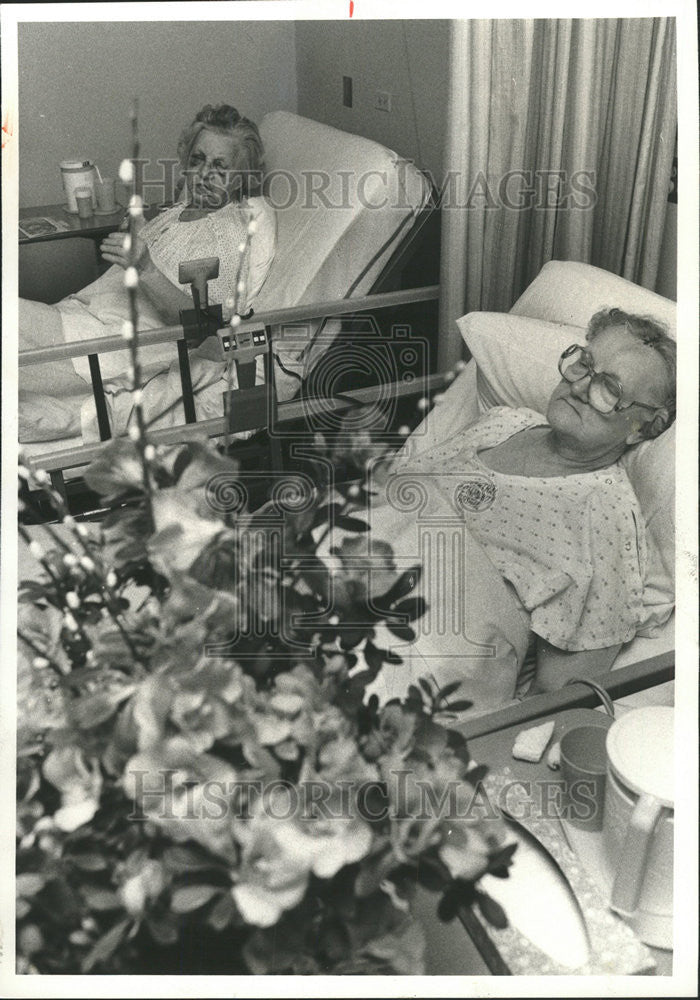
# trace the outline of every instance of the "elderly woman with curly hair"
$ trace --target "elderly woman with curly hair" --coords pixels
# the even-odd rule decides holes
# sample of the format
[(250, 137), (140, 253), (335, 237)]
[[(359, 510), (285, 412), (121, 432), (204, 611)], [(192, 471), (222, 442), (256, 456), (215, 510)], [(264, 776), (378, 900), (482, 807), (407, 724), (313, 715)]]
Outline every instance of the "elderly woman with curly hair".
[[(102, 257), (113, 266), (94, 283), (52, 306), (20, 299), (19, 320), (19, 349), (51, 346), (65, 342), (118, 335), (128, 315), (128, 302), (122, 272), (134, 258), (139, 272), (139, 330), (148, 330), (179, 322), (179, 310), (192, 307), (191, 294), (177, 279), (180, 262), (205, 257), (219, 257), (219, 276), (209, 284), (211, 301), (223, 303), (228, 318), (239, 281), (244, 281), (245, 301), (238, 301), (238, 312), (250, 309), (267, 276), (275, 252), (276, 236), (274, 211), (261, 194), (264, 165), (263, 145), (256, 125), (229, 105), (205, 106), (182, 133), (177, 149), (184, 181), (178, 202), (138, 228), (135, 247), (130, 251), (126, 232), (108, 234), (101, 246)], [(61, 393), (83, 390), (90, 379), (87, 358), (22, 367), (20, 389)], [(101, 355), (102, 376), (109, 378), (123, 373), (128, 363), (127, 353), (122, 351)], [(163, 346), (142, 348), (141, 361), (146, 365), (164, 358)], [(249, 251), (242, 256), (250, 221), (255, 223)]]

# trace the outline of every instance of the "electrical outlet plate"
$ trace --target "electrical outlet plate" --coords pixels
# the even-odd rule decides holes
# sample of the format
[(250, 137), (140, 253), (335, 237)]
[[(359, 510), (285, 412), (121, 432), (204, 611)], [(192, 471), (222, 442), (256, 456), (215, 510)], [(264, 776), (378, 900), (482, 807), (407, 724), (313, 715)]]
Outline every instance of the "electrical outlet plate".
[(375, 101), (374, 106), (376, 110), (387, 112), (391, 112), (392, 108), (392, 94), (389, 92), (381, 91), (377, 91), (375, 95)]

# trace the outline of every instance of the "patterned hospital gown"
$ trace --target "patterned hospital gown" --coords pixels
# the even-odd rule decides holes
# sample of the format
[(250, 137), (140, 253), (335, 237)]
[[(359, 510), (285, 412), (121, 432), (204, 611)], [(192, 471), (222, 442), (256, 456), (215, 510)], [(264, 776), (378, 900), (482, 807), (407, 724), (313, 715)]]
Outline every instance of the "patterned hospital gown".
[(452, 494), (468, 525), (502, 576), (511, 583), (531, 618), (531, 629), (557, 648), (572, 651), (601, 648), (632, 639), (643, 617), (643, 584), (646, 555), (642, 514), (624, 469), (618, 464), (592, 472), (556, 477), (530, 477), (505, 474), (491, 470), (480, 459), (477, 452), (494, 446), (526, 428), (545, 424), (542, 416), (531, 410), (496, 407), (474, 424), (423, 455), (414, 455), (394, 466), (394, 472), (407, 465), (425, 472), (446, 473), (453, 483), (457, 469), (464, 483)]
[[(217, 256), (220, 262), (219, 277), (209, 282), (210, 302), (224, 304), (224, 317), (229, 318), (231, 311), (225, 304), (235, 291), (241, 255), (239, 247), (244, 244), (249, 221), (254, 220), (257, 226), (246, 260), (248, 270), (241, 275), (246, 287), (246, 301), (238, 306), (242, 313), (252, 304), (267, 276), (276, 249), (276, 219), (274, 209), (263, 197), (253, 197), (242, 203), (232, 204), (193, 221), (178, 222), (185, 205), (178, 204), (164, 211), (144, 226), (140, 234), (147, 244), (154, 265), (173, 285), (190, 295), (189, 286), (179, 285), (179, 265), (182, 261)], [(55, 307), (60, 314), (65, 342), (121, 335), (124, 321), (130, 318), (129, 298), (124, 285), (124, 271), (115, 264), (90, 285), (58, 302)], [(127, 350), (101, 354), (100, 361), (103, 379), (119, 377), (129, 368), (129, 355)], [(173, 345), (152, 345), (139, 350), (142, 365), (167, 368), (175, 354)], [(164, 321), (146, 295), (139, 297), (139, 331), (161, 328)], [(76, 373), (90, 383), (90, 372), (87, 357), (73, 358)]]

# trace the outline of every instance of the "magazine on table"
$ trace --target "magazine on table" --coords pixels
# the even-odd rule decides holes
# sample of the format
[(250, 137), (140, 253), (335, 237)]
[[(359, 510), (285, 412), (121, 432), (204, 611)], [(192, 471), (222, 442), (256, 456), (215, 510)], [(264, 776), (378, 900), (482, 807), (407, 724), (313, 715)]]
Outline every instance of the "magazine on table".
[(59, 232), (66, 232), (70, 230), (70, 226), (66, 221), (46, 216), (33, 217), (20, 219), (18, 225), (20, 237), (30, 238), (35, 238), (50, 235)]

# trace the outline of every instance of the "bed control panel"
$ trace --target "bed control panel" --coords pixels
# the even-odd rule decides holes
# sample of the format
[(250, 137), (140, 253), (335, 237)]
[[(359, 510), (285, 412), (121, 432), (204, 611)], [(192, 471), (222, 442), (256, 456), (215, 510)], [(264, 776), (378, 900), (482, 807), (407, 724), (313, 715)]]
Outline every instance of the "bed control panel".
[(229, 326), (216, 331), (222, 356), (227, 361), (232, 358), (238, 363), (243, 364), (254, 361), (258, 356), (266, 353), (268, 346), (268, 337), (265, 328), (249, 331), (235, 331)]

